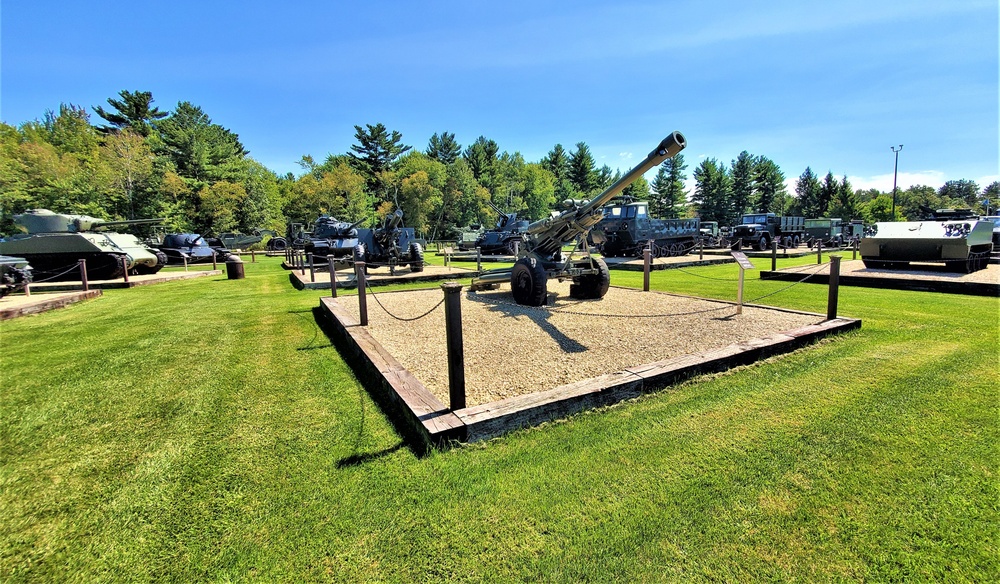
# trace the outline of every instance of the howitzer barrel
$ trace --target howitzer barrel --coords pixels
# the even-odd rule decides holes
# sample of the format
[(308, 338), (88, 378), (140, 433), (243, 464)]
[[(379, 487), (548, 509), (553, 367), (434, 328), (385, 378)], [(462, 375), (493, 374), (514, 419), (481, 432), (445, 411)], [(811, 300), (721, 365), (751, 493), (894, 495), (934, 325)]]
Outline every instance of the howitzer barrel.
[(577, 237), (588, 232), (602, 217), (601, 208), (648, 170), (679, 153), (687, 144), (681, 132), (675, 131), (661, 141), (657, 147), (649, 153), (645, 159), (604, 191), (592, 199), (557, 216), (534, 222), (527, 227), (526, 232), (530, 236), (526, 241), (527, 247), (540, 255), (547, 256), (557, 253), (564, 244), (572, 242)]

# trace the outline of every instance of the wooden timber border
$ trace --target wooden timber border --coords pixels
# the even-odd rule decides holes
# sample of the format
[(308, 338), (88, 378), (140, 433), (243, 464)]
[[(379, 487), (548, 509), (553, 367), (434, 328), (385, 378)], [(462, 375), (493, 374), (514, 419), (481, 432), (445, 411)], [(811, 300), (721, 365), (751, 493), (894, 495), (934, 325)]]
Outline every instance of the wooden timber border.
[[(367, 277), (367, 282), (370, 287), (419, 282), (425, 282), (469, 278), (477, 276), (479, 272), (462, 268), (442, 268), (438, 266), (434, 271), (426, 270), (422, 272), (411, 272), (405, 268), (398, 268), (397, 275), (370, 273)], [(295, 289), (302, 290), (331, 289), (331, 285), (328, 271), (315, 272), (316, 281), (311, 281), (308, 267), (303, 275), (298, 268), (289, 272), (289, 280)], [(357, 288), (357, 282), (350, 272), (345, 272), (338, 277), (337, 288)]]
[(101, 296), (103, 292), (98, 289), (94, 290), (51, 294), (39, 294), (36, 289), (31, 296), (22, 296), (8, 297), (4, 304), (0, 304), (0, 320), (6, 320), (32, 314), (36, 314), (64, 307), (85, 300)]
[(736, 366), (749, 364), (774, 355), (787, 353), (827, 336), (861, 328), (861, 319), (839, 318), (715, 349), (658, 361), (539, 392), (452, 411), (436, 397), (382, 346), (332, 297), (321, 297), (318, 311), (325, 324), (324, 329), (361, 381), (396, 421), (398, 428), (418, 453), (454, 442), (487, 440), (521, 428), (530, 427), (589, 409), (612, 404), (660, 389), (696, 375), (727, 370)]
[[(922, 291), (995, 297), (1000, 296), (1000, 284), (994, 283), (962, 281), (952, 281), (929, 278), (923, 278), (913, 273), (911, 278), (870, 276), (860, 276), (841, 273), (839, 277), (839, 285), (848, 286), (914, 291)], [(804, 278), (801, 272), (765, 271), (761, 270), (760, 275), (760, 280), (790, 281), (829, 285), (829, 275), (824, 273), (817, 273)]]

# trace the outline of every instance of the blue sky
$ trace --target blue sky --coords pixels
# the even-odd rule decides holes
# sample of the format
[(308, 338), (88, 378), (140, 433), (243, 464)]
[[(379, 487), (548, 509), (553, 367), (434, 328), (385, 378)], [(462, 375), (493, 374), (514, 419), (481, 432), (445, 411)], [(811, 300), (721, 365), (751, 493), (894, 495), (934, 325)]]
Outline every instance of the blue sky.
[(236, 132), (253, 157), (278, 173), (301, 173), (297, 161), (306, 153), (318, 159), (348, 151), (354, 140), (354, 126), (380, 122), (402, 133), (404, 143), (423, 150), (433, 132), (453, 132), (464, 147), (483, 135), (535, 162), (559, 142), (568, 149), (585, 141), (601, 165), (629, 169), (672, 129), (686, 134), (688, 173), (706, 156), (728, 164), (743, 150), (775, 160), (791, 182), (809, 165), (817, 174), (847, 175), (854, 186), (891, 189), (894, 156), (889, 146), (904, 145), (899, 157), (899, 183), (939, 186), (948, 180), (971, 179), (983, 186), (998, 178), (998, 70), (998, 4), (996, 0), (924, 1), (737, 2), (733, 1), (590, 2), (272, 2), (37, 2), (6, 0), (0, 15), (0, 121), (17, 126), (67, 102), (92, 108), (124, 89), (151, 91), (158, 107), (171, 111), (180, 100), (200, 105), (213, 121)]

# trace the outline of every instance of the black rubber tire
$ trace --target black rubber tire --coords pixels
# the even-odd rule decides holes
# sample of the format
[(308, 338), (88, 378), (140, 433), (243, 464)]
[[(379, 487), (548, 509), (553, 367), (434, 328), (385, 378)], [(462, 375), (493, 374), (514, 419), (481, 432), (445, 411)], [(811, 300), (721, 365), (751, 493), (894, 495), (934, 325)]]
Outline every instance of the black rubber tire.
[(597, 274), (588, 274), (574, 279), (574, 283), (570, 287), (570, 296), (575, 299), (599, 299), (604, 297), (609, 290), (610, 282), (610, 272), (605, 262), (599, 258), (595, 258), (594, 261), (599, 271)]
[(271, 251), (284, 251), (288, 246), (286, 239), (281, 237), (274, 237), (268, 241), (266, 246), (266, 250)]
[(411, 272), (422, 272), (424, 269), (424, 252), (420, 242), (411, 242), (409, 245), (409, 265)]
[(519, 305), (534, 306), (542, 306), (545, 302), (547, 295), (547, 275), (542, 264), (532, 257), (526, 257), (518, 260), (513, 267), (511, 274), (511, 288), (514, 299)]

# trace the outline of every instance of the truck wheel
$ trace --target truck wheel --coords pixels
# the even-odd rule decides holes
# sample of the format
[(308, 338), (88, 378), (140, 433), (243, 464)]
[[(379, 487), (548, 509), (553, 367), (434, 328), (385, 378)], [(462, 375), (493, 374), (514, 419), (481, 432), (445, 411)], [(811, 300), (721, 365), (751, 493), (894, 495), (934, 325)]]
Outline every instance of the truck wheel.
[(511, 275), (511, 286), (513, 297), (518, 304), (529, 306), (543, 306), (547, 295), (547, 275), (543, 266), (534, 257), (526, 257), (518, 260), (513, 267)]
[(769, 247), (768, 244), (767, 238), (762, 236), (762, 237), (755, 241), (755, 245), (754, 246), (757, 251), (763, 251)]
[(574, 283), (570, 287), (570, 296), (575, 299), (599, 299), (604, 297), (609, 289), (610, 281), (610, 272), (605, 262), (599, 258), (594, 260), (599, 273), (585, 275), (574, 279)]
[(411, 272), (422, 272), (424, 269), (424, 252), (420, 242), (411, 242), (409, 246), (409, 255), (410, 263), (409, 265)]

